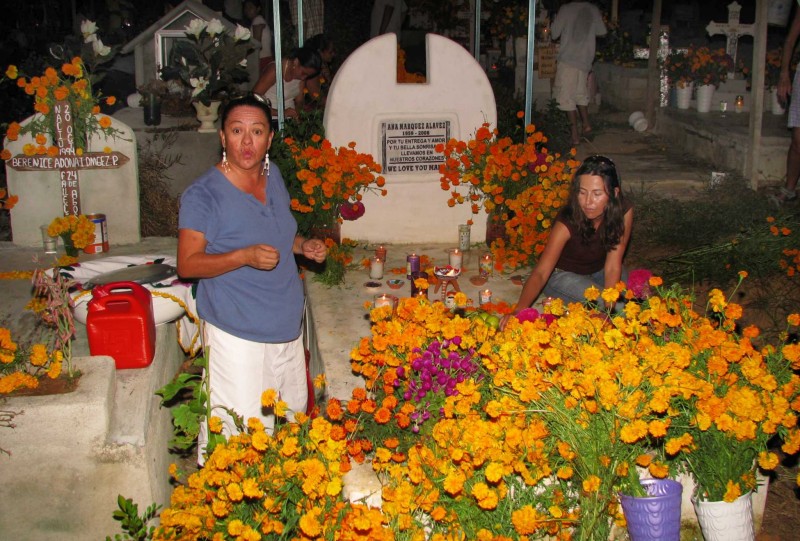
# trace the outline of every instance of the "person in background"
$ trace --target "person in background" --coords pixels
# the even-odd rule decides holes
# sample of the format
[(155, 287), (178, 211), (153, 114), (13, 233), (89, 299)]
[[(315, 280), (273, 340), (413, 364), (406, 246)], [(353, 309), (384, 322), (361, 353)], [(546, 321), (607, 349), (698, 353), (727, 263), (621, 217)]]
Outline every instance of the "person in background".
[(305, 84), (307, 92), (307, 96), (313, 103), (324, 107), (326, 98), (326, 92), (332, 81), (333, 76), (332, 67), (332, 63), (335, 58), (336, 53), (333, 41), (330, 37), (324, 34), (318, 34), (307, 40), (304, 46), (317, 50), (319, 54), (322, 63), (320, 71), (317, 75), (308, 78)]
[[(557, 58), (557, 66), (554, 84), (554, 93), (560, 110), (565, 111), (570, 124), (571, 136), (571, 144), (578, 145), (583, 137), (589, 139), (592, 135), (592, 128), (589, 117), (588, 106), (590, 100), (587, 81), (595, 57), (596, 37), (605, 35), (607, 31), (599, 9), (590, 2), (580, 1), (572, 1), (561, 6), (551, 26), (552, 39), (559, 39), (560, 43)], [(579, 115), (581, 124), (580, 130), (578, 125)]]
[(788, 126), (791, 130), (791, 142), (787, 153), (786, 178), (785, 184), (776, 195), (772, 196), (772, 200), (779, 205), (789, 201), (797, 201), (797, 186), (800, 175), (800, 70), (796, 70), (793, 84), (790, 77), (791, 61), (800, 31), (800, 0), (798, 0), (794, 17), (784, 42), (781, 64), (781, 68), (777, 90), (778, 99), (785, 103), (789, 100)]
[[(281, 62), (280, 72), (284, 83), (283, 91), (285, 115), (288, 119), (298, 117), (298, 111), (303, 110), (304, 106), (305, 83), (306, 79), (319, 73), (321, 66), (320, 54), (314, 49), (308, 47), (304, 47), (296, 50)], [(277, 104), (277, 68), (276, 63), (272, 62), (261, 75), (254, 87), (253, 92), (266, 98), (272, 104)], [(277, 116), (277, 109), (273, 106), (273, 116)]]
[[(613, 162), (605, 156), (591, 156), (584, 161), (574, 175), (567, 204), (559, 211), (542, 254), (524, 285), (513, 314), (531, 306), (540, 294), (561, 299), (566, 303), (581, 302), (585, 300), (584, 291), (593, 286), (601, 290), (611, 288), (621, 281), (626, 282), (627, 278), (622, 262), (631, 234), (633, 223), (633, 205), (623, 195), (619, 175)], [(505, 327), (510, 315), (506, 315), (501, 321), (501, 328)]]
[[(206, 372), (210, 387), (208, 400), (214, 415), (222, 420), (224, 435), (236, 434), (237, 428), (228, 408), (246, 420), (255, 416), (270, 432), (274, 425), (274, 411), (262, 406), (261, 395), (271, 388), (290, 410), (287, 416), (291, 421), (294, 412), (306, 412), (308, 396), (305, 356), (301, 328), (304, 306), (304, 290), (294, 255), (301, 255), (317, 262), (323, 262), (328, 252), (323, 241), (298, 236), (296, 222), (290, 210), (290, 197), (279, 170), (274, 164), (270, 166), (268, 153), (273, 137), (270, 109), (261, 97), (250, 94), (230, 101), (222, 113), (219, 135), (222, 148), (222, 160), (200, 176), (182, 195), (179, 216), (177, 267), (180, 277), (199, 279), (197, 290), (197, 311), (204, 323), (205, 344), (209, 356)], [(203, 464), (208, 440), (207, 423), (202, 423), (198, 444), (198, 463)]]
[(406, 15), (407, 7), (403, 0), (374, 0), (373, 8), (371, 14), (371, 37), (375, 37), (383, 34), (392, 32), (396, 34), (399, 42), (403, 21)]
[(274, 62), (272, 32), (265, 18), (261, 12), (260, 3), (255, 0), (246, 0), (243, 6), (244, 14), (250, 22), (250, 29), (253, 38), (261, 44), (259, 52), (259, 74), (264, 73), (270, 63)]

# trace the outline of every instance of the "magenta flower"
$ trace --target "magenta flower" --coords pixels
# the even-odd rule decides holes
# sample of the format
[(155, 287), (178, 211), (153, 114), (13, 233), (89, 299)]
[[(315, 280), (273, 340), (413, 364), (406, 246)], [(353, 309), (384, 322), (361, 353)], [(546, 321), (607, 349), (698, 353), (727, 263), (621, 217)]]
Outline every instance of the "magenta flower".
[(352, 221), (357, 219), (364, 215), (365, 211), (365, 205), (359, 201), (354, 203), (348, 202), (341, 205), (340, 210), (340, 214), (343, 219)]

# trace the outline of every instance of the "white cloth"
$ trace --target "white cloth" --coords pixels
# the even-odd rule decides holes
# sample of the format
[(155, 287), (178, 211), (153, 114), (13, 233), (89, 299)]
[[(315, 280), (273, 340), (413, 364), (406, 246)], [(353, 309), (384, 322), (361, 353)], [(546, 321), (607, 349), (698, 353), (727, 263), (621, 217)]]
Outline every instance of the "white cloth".
[[(175, 315), (178, 332), (178, 339), (183, 351), (194, 355), (200, 350), (199, 329), (199, 319), (196, 313), (196, 304), (191, 283), (183, 282), (175, 276), (162, 282), (143, 285), (153, 296), (154, 313), (158, 322), (160, 311)], [(101, 274), (137, 265), (160, 263), (176, 266), (176, 258), (169, 255), (150, 255), (113, 256), (77, 263), (73, 266), (60, 268), (61, 274), (77, 282), (78, 288), (70, 294), (73, 299), (76, 318), (85, 320), (88, 302), (92, 299), (91, 292), (80, 285)]]
[(403, 21), (407, 10), (407, 6), (403, 0), (375, 0), (373, 6), (371, 17), (371, 37), (375, 37), (381, 33), (380, 30), (385, 10), (389, 7), (393, 9), (389, 22), (384, 33), (389, 33), (393, 32), (399, 36), (401, 31)]
[(589, 72), (595, 57), (596, 37), (605, 35), (607, 31), (600, 12), (598, 8), (589, 2), (569, 2), (560, 8), (551, 27), (551, 34), (553, 39), (560, 39), (557, 60), (559, 64), (566, 64), (577, 68), (585, 72)]
[(272, 36), (271, 31), (264, 17), (259, 14), (251, 21), (251, 33), (254, 26), (264, 25), (263, 28), (260, 41), (261, 47), (259, 53), (259, 58), (273, 57), (272, 46)]
[[(302, 81), (299, 78), (291, 81), (284, 81), (283, 89), (284, 105), (285, 109), (292, 109), (296, 108), (295, 99), (300, 93), (300, 86)], [(277, 109), (278, 100), (277, 93), (277, 84), (275, 84), (265, 92), (264, 97), (269, 100), (273, 108)]]
[[(261, 397), (264, 390), (273, 389), (277, 391), (277, 397), (288, 405), (287, 419), (293, 421), (295, 412), (306, 412), (308, 393), (303, 337), (287, 343), (261, 343), (244, 340), (206, 323), (205, 328), (206, 346), (209, 352), (208, 373), (212, 414), (223, 421), (223, 433), (227, 436), (238, 432), (233, 419), (222, 406), (230, 409), (243, 418), (245, 425), (251, 416), (260, 419), (269, 433), (274, 430), (275, 417), (271, 410), (261, 407)], [(206, 422), (201, 422), (198, 440), (198, 463), (203, 464), (208, 437)]]

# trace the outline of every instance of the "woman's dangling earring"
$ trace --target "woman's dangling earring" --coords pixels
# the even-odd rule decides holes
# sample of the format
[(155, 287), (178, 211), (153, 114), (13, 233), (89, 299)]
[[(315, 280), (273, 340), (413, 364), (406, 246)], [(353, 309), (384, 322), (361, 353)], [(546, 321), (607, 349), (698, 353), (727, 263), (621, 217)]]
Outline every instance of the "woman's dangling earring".
[(226, 150), (223, 148), (221, 167), (225, 173), (230, 172), (230, 167), (229, 163), (227, 159)]
[(264, 159), (264, 163), (262, 171), (265, 177), (268, 177), (269, 173), (270, 162), (269, 158), (269, 154), (266, 154)]

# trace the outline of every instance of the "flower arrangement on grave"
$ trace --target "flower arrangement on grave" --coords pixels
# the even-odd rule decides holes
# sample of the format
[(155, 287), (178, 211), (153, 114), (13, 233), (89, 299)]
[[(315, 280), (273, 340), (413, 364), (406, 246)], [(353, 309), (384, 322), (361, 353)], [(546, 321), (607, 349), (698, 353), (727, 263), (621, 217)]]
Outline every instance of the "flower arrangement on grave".
[(528, 4), (512, 0), (490, 0), (486, 6), (489, 12), (489, 29), (492, 36), (502, 40), (512, 37), (522, 37), (527, 35), (528, 27)]
[(688, 50), (684, 50), (678, 49), (671, 52), (664, 60), (664, 67), (666, 71), (669, 84), (674, 87), (683, 88), (691, 84), (694, 80), (691, 68), (691, 59)]
[[(776, 437), (783, 442), (782, 449), (788, 456), (800, 452), (800, 433), (797, 426), (797, 400), (800, 394), (797, 370), (800, 366), (800, 345), (767, 346), (759, 349), (754, 345), (760, 333), (758, 328), (751, 326), (736, 332), (736, 322), (742, 315), (742, 307), (729, 301), (721, 290), (715, 289), (709, 293), (708, 315), (704, 317), (667, 295), (665, 299), (679, 324), (666, 330), (661, 339), (684, 347), (683, 394), (672, 403), (677, 413), (668, 431), (665, 451), (689, 471), (697, 483), (696, 498), (700, 500), (732, 502), (742, 495), (757, 488), (756, 469), (772, 470), (779, 464), (779, 457), (767, 444)], [(800, 315), (794, 314), (787, 320), (792, 327), (800, 324)]]
[(15, 342), (9, 329), (0, 326), (0, 395), (7, 394), (20, 389), (34, 389), (39, 386), (40, 378), (45, 376), (51, 379), (57, 379), (61, 373), (63, 356), (60, 350), (48, 350), (45, 343), (37, 343), (26, 345)]
[[(245, 432), (217, 445), (203, 468), (192, 474), (174, 490), (171, 505), (161, 513), (160, 522), (153, 535), (155, 541), (180, 538), (232, 540), (237, 539), (281, 539), (290, 537), (300, 539), (334, 539), (334, 531), (337, 539), (394, 539), (391, 530), (384, 527), (384, 519), (380, 511), (361, 504), (345, 504), (342, 498), (343, 475), (350, 469), (346, 451), (349, 444), (341, 427), (321, 417), (310, 418), (302, 413), (296, 413), (296, 423), (283, 423), (277, 426), (272, 436), (257, 419), (250, 419)], [(265, 407), (275, 407), (277, 412), (286, 411), (286, 404), (275, 399), (275, 391), (267, 390), (261, 400)], [(212, 430), (221, 431), (220, 418), (212, 418)], [(177, 480), (182, 477), (173, 464), (171, 471)]]
[[(96, 34), (97, 28), (92, 21), (84, 21), (81, 25), (83, 44), (80, 55), (57, 57), (58, 65), (47, 67), (41, 75), (28, 76), (20, 72), (16, 65), (8, 65), (4, 79), (15, 81), (17, 86), (34, 99), (34, 115), (31, 121), (23, 126), (16, 122), (11, 122), (5, 135), (13, 141), (23, 134), (33, 134), (37, 144), (28, 144), (25, 152), (29, 155), (56, 155), (59, 149), (55, 146), (57, 139), (55, 104), (60, 101), (65, 101), (69, 104), (73, 127), (72, 136), (75, 149), (79, 155), (88, 149), (88, 141), (93, 134), (101, 133), (108, 137), (117, 136), (120, 132), (112, 126), (111, 118), (100, 114), (100, 102), (112, 105), (117, 101), (114, 96), (104, 97), (92, 87), (101, 78), (100, 67), (113, 58), (115, 50), (103, 44)], [(5, 148), (1, 157), (6, 160), (12, 156)]]
[(624, 66), (631, 66), (635, 64), (636, 60), (634, 56), (634, 44), (629, 34), (621, 29), (619, 22), (610, 21), (606, 14), (603, 14), (603, 20), (607, 29), (606, 35), (598, 38), (598, 46), (596, 54), (596, 60)]
[(250, 31), (238, 24), (233, 33), (228, 32), (222, 22), (216, 18), (208, 21), (199, 18), (192, 20), (185, 29), (186, 40), (179, 40), (172, 46), (170, 65), (163, 70), (163, 76), (168, 79), (176, 75), (190, 88), (192, 98), (208, 106), (212, 100), (220, 100), (237, 90), (237, 84), (248, 82), (247, 57), (253, 50), (250, 44)]
[(18, 195), (13, 195), (9, 194), (5, 188), (0, 188), (0, 210), (10, 210), (15, 206), (19, 199)]
[(446, 203), (451, 207), (469, 201), (474, 215), (483, 212), (504, 225), (509, 239), (498, 239), (491, 245), (497, 269), (514, 268), (533, 263), (543, 249), (553, 220), (566, 199), (573, 172), (579, 164), (573, 159), (550, 153), (546, 147), (547, 138), (531, 124), (525, 128), (526, 137), (522, 143), (514, 143), (510, 137), (499, 138), (497, 131), (484, 124), (477, 130), (474, 138), (466, 142), (452, 139), (445, 144), (437, 144), (436, 151), (444, 153), (445, 161), (439, 168), (441, 189), (450, 191), (451, 196)]
[(707, 47), (690, 47), (687, 54), (690, 62), (690, 71), (692, 79), (697, 85), (711, 85), (718, 86), (723, 82), (727, 80), (728, 73), (733, 71), (733, 60), (722, 48), (713, 50)]
[(343, 147), (334, 147), (331, 142), (315, 133), (309, 140), (307, 146), (302, 146), (290, 137), (285, 140), (296, 166), (297, 175), (286, 177), (287, 185), (291, 198), (291, 208), (298, 222), (299, 232), (307, 235), (312, 229), (330, 227), (346, 219), (355, 220), (364, 214), (365, 209), (362, 201), (363, 193), (370, 192), (386, 196), (385, 179), (380, 175), (381, 166), (375, 162), (371, 155), (357, 152), (354, 141)]
[(51, 237), (61, 237), (63, 243), (67, 254), (73, 256), (77, 255), (77, 251), (93, 243), (95, 238), (95, 224), (85, 215), (67, 215), (67, 216), (55, 218), (49, 225), (47, 231)]

